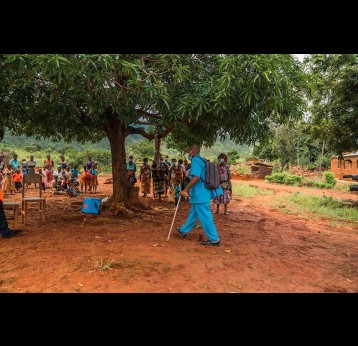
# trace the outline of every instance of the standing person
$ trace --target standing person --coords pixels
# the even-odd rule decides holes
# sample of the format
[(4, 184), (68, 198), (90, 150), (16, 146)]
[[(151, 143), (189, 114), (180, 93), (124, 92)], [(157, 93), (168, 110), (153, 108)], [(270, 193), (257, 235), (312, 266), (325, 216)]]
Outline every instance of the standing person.
[(167, 165), (168, 171), (170, 169), (171, 165), (171, 163), (170, 163), (168, 155), (166, 155), (165, 158), (165, 164)]
[(77, 180), (78, 179), (79, 169), (78, 171), (78, 166), (79, 165), (75, 164), (73, 170), (72, 168), (71, 172), (74, 176)]
[(153, 190), (153, 192), (154, 196), (158, 195), (160, 201), (161, 199), (161, 195), (165, 193), (165, 178), (167, 174), (167, 167), (162, 159), (163, 164), (161, 162), (158, 166), (156, 162), (152, 165)]
[(88, 157), (88, 162), (86, 164), (87, 171), (91, 170), (94, 163), (96, 163), (92, 160), (92, 156), (90, 154)]
[(91, 170), (90, 168), (90, 173), (91, 173), (93, 177), (90, 183), (91, 183), (91, 185), (90, 192), (91, 190), (94, 191), (95, 193), (97, 192), (98, 180), (98, 174), (97, 167), (96, 163), (93, 163), (92, 166)]
[[(1, 238), (7, 238), (18, 235), (23, 231), (21, 230), (13, 230), (9, 229), (5, 213), (4, 209), (3, 204), (4, 197), (0, 187), (0, 230)], [(1, 188), (1, 184), (0, 182), (0, 186)]]
[[(190, 169), (191, 165), (192, 164), (188, 163), (187, 159), (185, 159), (183, 164), (184, 168), (183, 175), (184, 175), (183, 179), (182, 190), (183, 190), (187, 187), (190, 182)], [(189, 197), (186, 198), (184, 197), (181, 199), (185, 200), (189, 200)]]
[(227, 162), (228, 160), (227, 155), (223, 153), (221, 153), (218, 157), (219, 164), (220, 184), (223, 189), (223, 194), (219, 196), (213, 200), (213, 203), (217, 205), (216, 209), (215, 214), (219, 214), (219, 208), (220, 204), (224, 204), (224, 215), (227, 215), (227, 207), (230, 202), (232, 191), (231, 178), (230, 167)]
[(15, 186), (15, 193), (18, 192), (19, 194), (21, 187), (22, 189), (22, 176), (19, 169), (18, 168), (14, 174), (12, 175)]
[(3, 174), (5, 178), (3, 181), (3, 188), (5, 195), (8, 189), (13, 196), (15, 193), (15, 185), (12, 176), (13, 172), (11, 168), (10, 164), (6, 165), (5, 164), (5, 168), (3, 168)]
[(27, 173), (27, 163), (26, 159), (22, 159), (21, 165), (22, 169), (22, 175), (28, 174)]
[(127, 174), (128, 180), (131, 186), (134, 186), (136, 182), (135, 174), (136, 172), (136, 165), (135, 163), (132, 155), (131, 154), (128, 158), (128, 161), (126, 165)]
[(27, 174), (33, 174), (35, 173), (36, 161), (34, 161), (34, 156), (32, 155), (30, 155), (30, 159), (31, 160), (27, 161), (26, 165), (27, 169)]
[(1, 174), (3, 169), (5, 166), (4, 159), (4, 155), (0, 155), (0, 174)]
[(87, 178), (87, 167), (88, 166), (84, 165), (82, 170), (79, 172), (80, 178), (80, 189), (82, 194), (83, 192), (83, 186), (85, 190), (84, 193), (87, 193), (87, 185), (88, 187)]
[(11, 168), (15, 173), (19, 168), (20, 170), (20, 166), (21, 164), (19, 160), (18, 162), (18, 156), (19, 155), (15, 154), (13, 155), (13, 159), (11, 159), (9, 163), (11, 167)]
[(61, 161), (57, 164), (62, 166), (60, 167), (64, 170), (68, 167), (70, 166), (68, 161), (65, 160), (65, 156), (64, 155), (60, 155), (60, 157)]
[(46, 190), (47, 180), (47, 177), (45, 173), (42, 168), (39, 168), (38, 172), (41, 176), (42, 180), (42, 184), (41, 187), (45, 193)]
[(206, 169), (205, 159), (200, 156), (200, 146), (195, 144), (188, 147), (189, 158), (191, 161), (191, 165), (190, 174), (191, 180), (187, 187), (180, 193), (181, 196), (188, 197), (188, 192), (191, 191), (190, 197), (191, 208), (186, 223), (182, 226), (177, 228), (177, 231), (181, 238), (185, 238), (187, 235), (193, 228), (197, 219), (199, 219), (204, 232), (209, 238), (205, 241), (200, 242), (203, 245), (209, 245), (216, 246), (220, 245), (220, 241), (210, 208), (211, 191), (205, 187), (204, 183), (205, 179)]
[(48, 182), (51, 182), (53, 180), (54, 168), (54, 162), (51, 158), (50, 154), (49, 153), (46, 157), (46, 160), (44, 162), (44, 166), (47, 166), (48, 174)]
[(141, 188), (143, 195), (142, 197), (146, 198), (149, 193), (150, 193), (151, 175), (151, 171), (150, 167), (148, 163), (148, 159), (146, 158), (143, 159), (143, 164), (140, 168), (140, 174), (139, 179), (141, 183)]

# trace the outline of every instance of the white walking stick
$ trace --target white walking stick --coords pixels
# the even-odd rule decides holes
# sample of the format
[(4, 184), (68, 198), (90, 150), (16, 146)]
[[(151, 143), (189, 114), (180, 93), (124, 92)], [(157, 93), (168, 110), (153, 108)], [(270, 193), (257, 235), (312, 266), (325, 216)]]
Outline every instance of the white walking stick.
[(175, 219), (177, 213), (181, 198), (181, 195), (179, 195), (179, 197), (175, 212), (171, 226), (168, 236), (167, 240), (168, 242), (172, 231), (172, 230)]

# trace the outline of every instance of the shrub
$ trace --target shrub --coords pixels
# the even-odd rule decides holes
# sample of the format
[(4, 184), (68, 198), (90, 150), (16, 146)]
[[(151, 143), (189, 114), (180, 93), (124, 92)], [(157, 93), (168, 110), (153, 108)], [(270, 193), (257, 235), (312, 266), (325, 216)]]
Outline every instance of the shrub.
[(292, 175), (288, 173), (275, 173), (271, 175), (265, 177), (265, 181), (266, 180), (270, 182), (274, 182), (276, 183), (289, 185), (300, 184), (302, 181), (302, 177), (296, 175)]
[(335, 178), (335, 177), (334, 173), (330, 172), (324, 172), (323, 174), (324, 182), (333, 186), (335, 186), (337, 181)]

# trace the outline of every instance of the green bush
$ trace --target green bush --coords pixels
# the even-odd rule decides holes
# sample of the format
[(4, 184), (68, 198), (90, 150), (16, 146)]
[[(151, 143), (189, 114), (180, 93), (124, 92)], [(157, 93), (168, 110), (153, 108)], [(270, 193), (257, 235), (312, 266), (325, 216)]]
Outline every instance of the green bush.
[(330, 172), (324, 172), (323, 175), (324, 182), (333, 186), (335, 186), (337, 181), (335, 178), (335, 177), (334, 173)]
[(292, 175), (288, 173), (275, 173), (271, 175), (265, 177), (265, 181), (266, 180), (270, 182), (273, 182), (281, 184), (292, 185), (298, 184), (302, 183), (302, 177), (296, 175)]

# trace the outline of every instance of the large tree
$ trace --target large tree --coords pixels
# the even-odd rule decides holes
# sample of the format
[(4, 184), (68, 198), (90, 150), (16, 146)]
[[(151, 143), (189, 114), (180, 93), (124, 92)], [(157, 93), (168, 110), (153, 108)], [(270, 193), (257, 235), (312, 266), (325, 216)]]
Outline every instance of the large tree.
[(312, 75), (312, 129), (316, 137), (321, 139), (324, 147), (325, 143), (329, 149), (338, 154), (347, 151), (358, 150), (358, 54), (317, 54), (309, 57), (306, 62)]
[(107, 136), (110, 142), (112, 157), (113, 189), (112, 202), (130, 207), (128, 199), (130, 188), (126, 178), (126, 157), (124, 141), (129, 134), (140, 134), (146, 138), (159, 140), (170, 133), (176, 138), (212, 143), (218, 135), (222, 138), (229, 136), (239, 143), (251, 144), (258, 140), (262, 141), (269, 137), (269, 122), (278, 125), (301, 116), (304, 108), (303, 93), (305, 89), (305, 78), (299, 62), (290, 55), (145, 55), (7, 55), (0, 58), (0, 128), (5, 127), (15, 133), (21, 133), (60, 140), (97, 141)]

